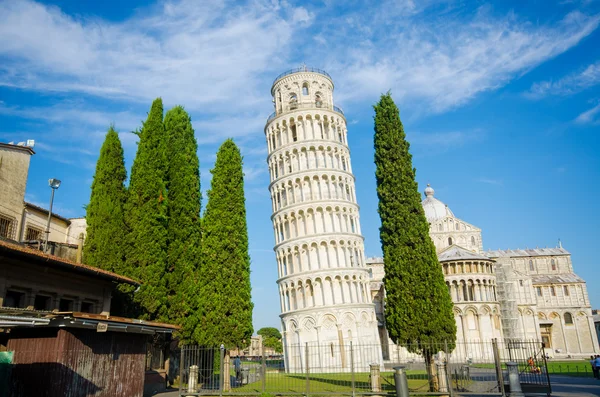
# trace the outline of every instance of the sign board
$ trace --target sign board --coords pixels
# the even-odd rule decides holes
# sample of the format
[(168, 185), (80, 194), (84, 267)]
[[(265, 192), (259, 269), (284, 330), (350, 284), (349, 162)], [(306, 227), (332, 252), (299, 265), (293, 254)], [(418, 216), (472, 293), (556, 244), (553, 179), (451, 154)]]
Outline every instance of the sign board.
[(108, 324), (107, 323), (99, 322), (97, 325), (97, 332), (107, 332), (108, 326)]

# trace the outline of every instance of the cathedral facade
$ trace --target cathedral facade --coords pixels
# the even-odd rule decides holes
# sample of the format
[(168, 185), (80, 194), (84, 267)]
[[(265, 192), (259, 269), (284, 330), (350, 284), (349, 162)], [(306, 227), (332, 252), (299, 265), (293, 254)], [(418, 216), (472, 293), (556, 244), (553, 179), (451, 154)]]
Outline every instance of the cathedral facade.
[[(528, 340), (538, 340), (543, 342), (547, 356), (559, 358), (586, 357), (599, 352), (590, 303), (585, 281), (575, 274), (569, 252), (562, 247), (548, 248), (484, 251), (481, 233), (481, 229), (456, 217), (446, 204), (434, 197), (434, 190), (428, 185), (422, 203), (426, 217), (430, 225), (430, 236), (435, 245), (438, 256), (454, 306), (454, 314), (457, 327), (457, 348), (454, 353), (471, 359), (487, 359), (492, 352), (481, 348), (481, 344), (469, 342), (489, 342), (493, 339)], [(393, 359), (395, 354), (405, 354), (390, 341), (385, 329), (384, 308), (385, 287), (383, 283), (384, 271), (383, 258), (367, 258), (367, 264), (371, 269), (371, 296), (375, 304), (384, 359)]]

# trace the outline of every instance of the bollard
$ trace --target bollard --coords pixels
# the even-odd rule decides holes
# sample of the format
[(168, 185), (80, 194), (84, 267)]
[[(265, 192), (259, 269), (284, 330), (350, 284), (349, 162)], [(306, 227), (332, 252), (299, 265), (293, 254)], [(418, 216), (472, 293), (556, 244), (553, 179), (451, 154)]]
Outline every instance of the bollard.
[(438, 390), (440, 393), (444, 393), (448, 392), (448, 388), (446, 370), (446, 366), (445, 362), (439, 362), (435, 365), (437, 365), (438, 385)]
[(520, 382), (518, 364), (515, 362), (507, 362), (506, 365), (508, 370), (508, 374), (510, 390), (510, 396), (524, 396), (522, 391)]
[(197, 391), (198, 373), (198, 365), (194, 365), (190, 367), (190, 369), (188, 383), (188, 393), (194, 393)]
[(380, 368), (380, 364), (370, 364), (370, 376), (371, 392), (380, 392), (381, 390)]
[(407, 378), (404, 366), (393, 367), (395, 371), (394, 375), (396, 391), (396, 397), (409, 397), (409, 392)]

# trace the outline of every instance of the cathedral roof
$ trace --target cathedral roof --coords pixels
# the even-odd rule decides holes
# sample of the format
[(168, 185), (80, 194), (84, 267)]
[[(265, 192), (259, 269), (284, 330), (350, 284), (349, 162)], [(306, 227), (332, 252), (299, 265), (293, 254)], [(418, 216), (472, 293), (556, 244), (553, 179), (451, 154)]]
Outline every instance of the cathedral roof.
[(468, 250), (459, 246), (455, 245), (451, 245), (451, 246), (442, 251), (438, 254), (438, 258), (439, 262), (457, 261), (474, 260), (481, 260), (490, 261), (490, 258), (485, 256)]
[(489, 250), (485, 252), (485, 255), (491, 258), (506, 257), (522, 257), (545, 256), (553, 256), (570, 255), (570, 252), (561, 247), (557, 247), (553, 248), (546, 248), (524, 249), (519, 249), (511, 250), (513, 249), (501, 250)]
[(573, 273), (568, 273), (566, 274), (556, 274), (536, 275), (532, 275), (532, 282), (534, 285), (553, 284), (576, 283), (586, 282), (581, 278)]
[(449, 216), (454, 217), (454, 215), (447, 205), (442, 202), (434, 197), (434, 189), (428, 184), (424, 192), (426, 197), (422, 202), (422, 204), (427, 220), (430, 224), (439, 219)]

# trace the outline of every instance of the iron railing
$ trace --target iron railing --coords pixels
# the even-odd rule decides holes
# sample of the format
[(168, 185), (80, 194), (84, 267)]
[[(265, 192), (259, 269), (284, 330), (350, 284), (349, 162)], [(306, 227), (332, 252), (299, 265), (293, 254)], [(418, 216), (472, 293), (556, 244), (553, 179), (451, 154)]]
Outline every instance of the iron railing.
[(424, 394), (449, 396), (467, 394), (506, 396), (507, 372), (506, 362), (516, 362), (519, 369), (519, 377), (524, 390), (545, 394), (551, 390), (542, 345), (539, 341), (529, 341), (516, 344), (493, 340), (482, 342), (452, 343), (431, 343), (426, 346), (369, 345), (351, 341), (322, 343), (284, 344), (284, 355), (237, 356), (223, 349), (194, 346), (183, 346), (181, 353), (181, 368), (179, 386), (181, 396), (200, 395), (260, 395), (266, 393), (273, 395), (391, 395), (395, 394), (394, 367), (403, 366), (407, 374), (410, 393), (414, 395)]
[(267, 122), (268, 123), (273, 119), (278, 116), (295, 110), (302, 109), (323, 109), (332, 110), (344, 116), (343, 110), (339, 107), (334, 105), (332, 106), (326, 103), (309, 102), (309, 103), (303, 102), (305, 103), (297, 103), (289, 104), (279, 111), (274, 112), (268, 117)]
[(320, 74), (325, 76), (331, 80), (332, 80), (331, 76), (325, 71), (317, 68), (303, 66), (301, 67), (289, 70), (277, 76), (273, 82), (273, 86), (279, 80), (284, 77), (295, 73), (306, 72), (311, 72)]

